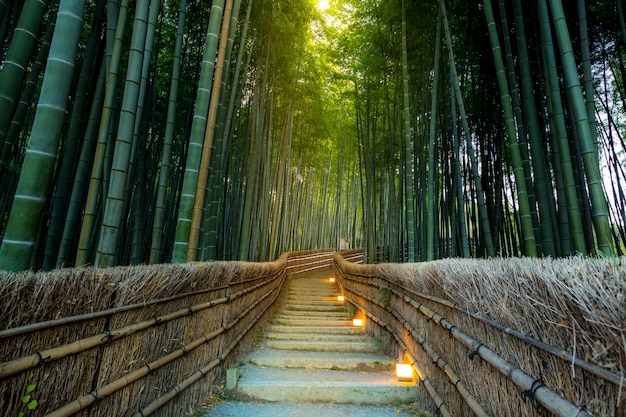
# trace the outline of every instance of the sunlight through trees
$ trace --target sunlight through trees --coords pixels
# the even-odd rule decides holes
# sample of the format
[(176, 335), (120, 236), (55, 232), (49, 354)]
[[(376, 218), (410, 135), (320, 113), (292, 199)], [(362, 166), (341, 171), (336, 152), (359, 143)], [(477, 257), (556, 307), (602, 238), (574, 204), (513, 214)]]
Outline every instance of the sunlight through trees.
[(45, 2), (0, 2), (0, 238), (0, 268), (10, 270), (210, 260), (269, 260), (288, 250), (338, 247), (341, 237), (366, 250), (368, 261), (416, 261), (450, 257), (623, 255), (626, 236), (624, 73), (626, 30), (621, 2), (541, 0), (430, 1), (290, 0), (154, 0), (143, 2), (108, 0)]

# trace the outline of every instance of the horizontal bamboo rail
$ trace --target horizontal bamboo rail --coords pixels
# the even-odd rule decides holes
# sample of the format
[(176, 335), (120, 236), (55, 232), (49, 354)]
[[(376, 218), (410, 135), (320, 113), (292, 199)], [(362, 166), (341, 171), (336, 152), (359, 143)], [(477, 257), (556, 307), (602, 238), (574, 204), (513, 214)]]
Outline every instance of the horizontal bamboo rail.
[[(271, 294), (268, 292), (260, 299), (255, 302), (242, 314), (236, 318), (227, 325), (223, 326), (171, 353), (157, 360), (150, 363), (131, 373), (89, 393), (81, 397), (61, 408), (47, 415), (47, 417), (66, 417), (74, 414), (88, 407), (94, 403), (119, 390), (181, 357), (191, 352), (198, 347), (214, 339), (231, 328)], [(242, 338), (252, 326), (251, 324), (244, 333), (240, 334), (235, 344), (239, 342)], [(216, 364), (218, 364), (224, 361), (228, 355), (222, 354)], [(230, 300), (234, 300), (237, 297), (231, 297)], [(209, 369), (203, 372), (205, 376)], [(259, 316), (253, 323), (258, 321)], [(283, 275), (280, 286), (282, 286)], [(141, 413), (145, 416), (149, 414)]]
[[(557, 416), (574, 416), (587, 417), (591, 415), (585, 410), (555, 392), (538, 379), (532, 377), (518, 367), (508, 362), (484, 343), (474, 338), (441, 315), (422, 303), (414, 300), (415, 293), (376, 274), (376, 269), (369, 266), (362, 266), (347, 262), (337, 253), (334, 257), (335, 275), (347, 300), (363, 311), (376, 323), (391, 334), (406, 353), (409, 348), (394, 328), (393, 322), (405, 329), (414, 341), (432, 360), (435, 365), (446, 375), (475, 415), (483, 416), (487, 415), (474, 396), (447, 363), (417, 331), (413, 325), (414, 318), (402, 314), (393, 306), (396, 300), (400, 300), (410, 306), (428, 321), (433, 322), (447, 332), (451, 340), (455, 340), (470, 350), (469, 358), (479, 357), (521, 389), (524, 397), (529, 398), (534, 406), (541, 406)], [(393, 300), (380, 301), (358, 289), (358, 286), (369, 288), (371, 293), (378, 294), (384, 287)], [(389, 314), (391, 318), (381, 319), (371, 312), (374, 307)], [(435, 378), (433, 375), (422, 375), (422, 371), (413, 363), (414, 368), (422, 381)], [(559, 357), (563, 357), (561, 349), (543, 349)], [(510, 333), (504, 325), (494, 325), (497, 330)], [(452, 304), (443, 300), (434, 300), (443, 305)], [(621, 382), (621, 377), (608, 377), (617, 382)], [(425, 387), (430, 394), (433, 390), (425, 383)], [(580, 366), (581, 361), (573, 361), (576, 365)], [(446, 305), (449, 307), (459, 309), (455, 306)], [(528, 341), (521, 336), (522, 341)], [(590, 367), (582, 365), (585, 369)]]
[(287, 274), (296, 274), (308, 272), (319, 269), (327, 268), (331, 268), (333, 259), (334, 249), (324, 249), (317, 251), (309, 251), (291, 252), (292, 257), (288, 258), (286, 264), (286, 268)]
[[(254, 331), (280, 294), (287, 275), (314, 269), (331, 268), (333, 250), (286, 253), (272, 263), (218, 263), (193, 264), (163, 267), (161, 271), (180, 273), (184, 279), (192, 280), (192, 289), (200, 283), (208, 288), (175, 294), (179, 289), (186, 288), (174, 274), (163, 282), (177, 282), (170, 295), (75, 315), (30, 323), (0, 330), (0, 338), (9, 353), (11, 344), (33, 339), (44, 348), (23, 352), (22, 356), (0, 362), (0, 390), (6, 412), (12, 415), (19, 411), (21, 385), (29, 373), (34, 373), (37, 386), (36, 394), (42, 399), (37, 412), (52, 416), (70, 416), (88, 408), (90, 415), (116, 415), (134, 407), (129, 404), (139, 402), (137, 415), (150, 415), (171, 401), (180, 402), (182, 392), (192, 392), (184, 398), (197, 398), (199, 388), (189, 389), (199, 382), (212, 384), (220, 373), (224, 371), (244, 340), (250, 340)], [(131, 277), (136, 288), (144, 288), (143, 280), (151, 280), (152, 267), (133, 267), (122, 270), (122, 278), (108, 279), (116, 270), (99, 272), (90, 285), (115, 285), (118, 291), (126, 291), (125, 276)], [(186, 376), (164, 395), (144, 391), (145, 380), (154, 385), (177, 378), (178, 374)], [(72, 396), (59, 403), (66, 393), (55, 392), (63, 375), (72, 380)], [(122, 349), (154, 345), (143, 361), (140, 349), (124, 360), (127, 354)], [(204, 366), (185, 369), (180, 367), (195, 364), (201, 352), (213, 352)], [(173, 332), (162, 341), (169, 343), (162, 347), (149, 341), (152, 336), (158, 338), (162, 331)], [(191, 337), (195, 329), (187, 327), (198, 323), (206, 323), (201, 336)], [(129, 389), (133, 392), (142, 393), (142, 399), (119, 393)], [(100, 366), (106, 366), (105, 374), (114, 377), (110, 379), (98, 377)], [(224, 280), (217, 276), (211, 277), (212, 271), (228, 273), (229, 278)], [(92, 305), (90, 298), (84, 301), (78, 299), (72, 300), (79, 305)], [(85, 276), (93, 277), (93, 272), (76, 272), (75, 277)], [(47, 375), (55, 375), (55, 384), (46, 382)], [(151, 294), (168, 294), (168, 291), (155, 291), (151, 285)], [(116, 322), (122, 325), (108, 330), (109, 323)], [(76, 328), (82, 337), (71, 340)], [(137, 300), (136, 294), (119, 299)], [(108, 356), (108, 362), (100, 364), (102, 355)], [(129, 364), (140, 363), (133, 369), (126, 369)], [(15, 312), (20, 299), (14, 298)], [(88, 367), (80, 363), (85, 360), (90, 360)], [(137, 278), (133, 278), (133, 268), (137, 269)], [(75, 371), (96, 373), (79, 375)], [(61, 342), (48, 348), (56, 340)], [(58, 333), (62, 338), (50, 336)], [(98, 381), (98, 386), (89, 386)], [(89, 334), (91, 328), (97, 331)], [(121, 369), (111, 368), (121, 365)]]
[[(164, 395), (134, 414), (133, 417), (145, 417), (151, 415), (173, 398), (189, 387), (201, 377), (205, 376), (213, 368), (223, 362), (247, 333), (253, 328), (265, 311), (271, 306), (278, 296), (278, 293), (275, 293), (272, 303), (266, 307), (261, 315), (257, 316), (253, 322), (247, 326), (245, 330), (239, 334), (237, 338), (217, 359), (212, 361), (206, 366), (197, 371), (190, 377), (183, 381)], [(246, 311), (246, 313), (250, 311), (263, 300), (259, 300)], [(231, 323), (227, 328), (231, 328), (236, 323)], [(281, 283), (282, 287), (284, 280), (284, 276)]]
[(411, 365), (416, 372), (417, 376), (425, 386), (431, 398), (437, 407), (435, 414), (439, 414), (445, 417), (451, 417), (452, 415), (445, 403), (431, 382), (429, 377), (419, 368), (414, 357), (409, 352), (408, 347), (393, 328), (390, 327), (388, 323), (383, 323), (378, 317), (365, 310), (354, 300), (350, 298), (345, 299), (355, 307), (363, 312), (366, 316), (380, 327), (383, 328), (390, 333), (398, 344), (403, 350), (405, 355), (409, 357)]
[(158, 299), (100, 311), (96, 312), (67, 317), (59, 319), (45, 321), (3, 330), (0, 331), (0, 339), (36, 331), (69, 324), (82, 322), (95, 319), (107, 317), (117, 314), (143, 308), (154, 305), (161, 304), (180, 299), (197, 295), (205, 294), (211, 292), (224, 290), (229, 287), (227, 286), (209, 288), (192, 292), (185, 293), (174, 296)]
[[(408, 321), (401, 317), (399, 313), (369, 296), (353, 289), (349, 291), (367, 301), (389, 311), (395, 318), (400, 323), (408, 330), (422, 348), (430, 357), (433, 362), (441, 369), (464, 400), (472, 410), (477, 417), (490, 417), (483, 408), (449, 364), (445, 360), (411, 325)], [(382, 326), (397, 340), (401, 340), (394, 329), (384, 323)], [(362, 308), (354, 298), (347, 296), (346, 300), (361, 310)], [(380, 325), (383, 321), (367, 311), (367, 315)], [(342, 286), (346, 279), (341, 273), (340, 282)]]
[[(456, 304), (443, 299), (416, 292), (409, 289), (402, 289), (416, 297), (432, 301), (438, 304), (457, 310), (498, 330), (513, 336), (552, 355), (589, 372), (607, 381), (620, 386), (626, 386), (626, 377), (620, 376), (610, 371), (590, 363), (563, 350), (554, 347), (548, 344), (516, 330), (505, 326), (497, 322), (462, 308)], [(398, 296), (406, 299), (408, 297), (397, 290), (391, 290)]]

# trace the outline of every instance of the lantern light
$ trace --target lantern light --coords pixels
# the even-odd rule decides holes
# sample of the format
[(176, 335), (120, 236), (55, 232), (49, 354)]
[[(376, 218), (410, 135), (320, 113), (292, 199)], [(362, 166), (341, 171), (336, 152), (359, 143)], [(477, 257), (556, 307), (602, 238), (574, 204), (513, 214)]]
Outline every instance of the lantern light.
[(339, 295), (337, 299), (339, 300), (337, 301), (344, 301), (345, 299), (346, 298), (342, 295)]
[(411, 381), (413, 377), (413, 373), (412, 366), (409, 364), (401, 363), (397, 363), (396, 366), (396, 375), (398, 379), (404, 380), (411, 379)]
[(329, 283), (334, 283), (335, 282), (335, 278), (334, 277), (330, 277), (329, 281), (331, 282)]
[(359, 318), (354, 318), (353, 321), (353, 326), (356, 327), (362, 327), (363, 325), (363, 319)]

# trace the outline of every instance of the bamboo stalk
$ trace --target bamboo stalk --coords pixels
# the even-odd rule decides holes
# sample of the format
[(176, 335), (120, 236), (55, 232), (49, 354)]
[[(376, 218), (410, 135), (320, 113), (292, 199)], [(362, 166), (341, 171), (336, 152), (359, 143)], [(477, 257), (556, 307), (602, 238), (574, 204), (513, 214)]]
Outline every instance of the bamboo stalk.
[(496, 353), (475, 339), (463, 332), (438, 313), (434, 312), (424, 305), (413, 300), (408, 302), (420, 312), (446, 330), (457, 340), (463, 344), (475, 354), (481, 357), (509, 379), (516, 385), (534, 398), (544, 407), (556, 415), (565, 417), (569, 416), (592, 417), (589, 413), (559, 395), (547, 387), (540, 381), (528, 375), (520, 369), (503, 359)]
[[(413, 291), (411, 289), (399, 286), (386, 280), (391, 285), (401, 289), (417, 297), (429, 300), (464, 313), (465, 314), (519, 339), (529, 344), (568, 362), (573, 363), (578, 367), (587, 371), (607, 381), (619, 386), (626, 384), (626, 377), (618, 375), (613, 372), (590, 363), (579, 357), (575, 357), (568, 352), (557, 348), (534, 338), (516, 330), (503, 325), (497, 322), (461, 308), (456, 304), (440, 298)], [(371, 275), (355, 273), (355, 275), (369, 278)], [(404, 298), (407, 296), (396, 290), (396, 295)]]
[[(495, 321), (462, 308), (450, 301), (420, 293), (414, 292), (410, 289), (402, 288), (405, 290), (418, 297), (432, 301), (439, 304), (459, 311), (469, 316), (517, 338), (559, 358), (571, 363), (599, 377), (619, 386), (626, 384), (626, 378), (596, 365), (590, 363), (563, 350), (559, 349), (516, 330), (505, 326)], [(398, 296), (405, 298), (406, 296), (395, 290), (391, 292), (396, 292)]]
[[(261, 302), (277, 290), (273, 289), (258, 299), (236, 318), (225, 326), (219, 328), (157, 360), (79, 398), (61, 408), (49, 413), (46, 417), (66, 417), (74, 414), (88, 407), (94, 403), (115, 392), (139, 380), (147, 375), (192, 351), (203, 344), (208, 342), (232, 328), (258, 306)], [(172, 399), (170, 393), (175, 392), (174, 396), (190, 386), (223, 361), (232, 349), (232, 346), (227, 352), (202, 369), (197, 371), (189, 378), (178, 385), (178, 389), (174, 388), (170, 392), (153, 403), (154, 411)], [(232, 345), (238, 344), (260, 317), (273, 303), (272, 301), (257, 318), (237, 339)], [(150, 406), (143, 410), (145, 416), (146, 409), (152, 413)], [(251, 291), (245, 290), (238, 292), (246, 294)], [(279, 289), (284, 282), (284, 277), (278, 287)], [(259, 284), (254, 288), (260, 288)], [(234, 300), (236, 296), (229, 299)]]
[[(574, 415), (582, 417), (591, 416), (588, 412), (572, 403), (567, 399), (559, 395), (547, 387), (540, 381), (533, 378), (517, 367), (511, 364), (502, 358), (496, 353), (475, 339), (463, 332), (442, 316), (420, 303), (407, 297), (402, 297), (404, 301), (412, 305), (419, 312), (449, 332), (451, 336), (470, 349), (474, 355), (478, 355), (493, 367), (509, 379), (527, 395), (557, 416), (569, 416)], [(335, 266), (343, 274), (346, 281), (352, 280), (345, 275), (343, 269), (356, 268), (350, 267), (348, 263), (335, 256)], [(372, 286), (370, 280), (359, 281), (353, 278), (353, 281)], [(389, 307), (385, 308), (391, 311)]]
[[(203, 377), (211, 370), (221, 364), (228, 356), (241, 340), (255, 325), (267, 310), (276, 300), (284, 283), (284, 275), (273, 299), (244, 331), (240, 333), (236, 340), (216, 359), (212, 361), (204, 367), (198, 370), (179, 384), (174, 387), (164, 395), (160, 397), (133, 415), (133, 417), (145, 417), (153, 414), (160, 408)], [(232, 324), (228, 324), (227, 329), (232, 328)], [(262, 300), (259, 300), (252, 308), (257, 305)]]
[(347, 300), (360, 310), (371, 320), (389, 332), (410, 359), (411, 365), (415, 370), (418, 376), (425, 386), (429, 394), (437, 407), (438, 412), (445, 417), (452, 417), (452, 416), (445, 403), (438, 393), (430, 380), (418, 366), (414, 357), (409, 352), (408, 346), (404, 342), (392, 328), (387, 323), (383, 323), (380, 319), (369, 312), (357, 303), (348, 298)]
[[(399, 313), (390, 307), (385, 305), (358, 291), (351, 289), (349, 291), (375, 305), (388, 310), (395, 318), (397, 322), (401, 324), (407, 329), (433, 361), (444, 373), (461, 396), (465, 402), (472, 410), (477, 417), (489, 417), (489, 415), (470, 391), (465, 384), (442, 356), (438, 354), (435, 350), (404, 318), (400, 317)], [(356, 300), (346, 296), (346, 300), (358, 308), (363, 309)], [(395, 331), (386, 324), (383, 326), (393, 335), (396, 340), (400, 340)], [(376, 322), (380, 324), (381, 320), (377, 318)], [(373, 314), (366, 312), (372, 318)], [(403, 350), (408, 352), (408, 348)]]
[(167, 355), (140, 368), (124, 376), (85, 395), (46, 415), (46, 417), (66, 417), (74, 414), (84, 409), (123, 388), (141, 379), (150, 373), (162, 367), (187, 354), (203, 344), (208, 342), (226, 331), (224, 327), (219, 328), (188, 344), (184, 347), (176, 350)]
[(59, 319), (45, 321), (7, 329), (0, 331), (0, 339), (44, 329), (48, 329), (56, 326), (69, 324), (106, 317), (112, 315), (130, 311), (135, 309), (144, 308), (153, 305), (173, 301), (178, 299), (197, 295), (209, 292), (223, 290), (228, 288), (228, 286), (221, 286), (177, 295), (165, 298), (113, 308), (96, 312), (67, 317)]
[(177, 310), (171, 313), (139, 322), (117, 329), (79, 340), (62, 346), (44, 350), (32, 355), (27, 356), (8, 362), (0, 363), (0, 379), (10, 376), (42, 364), (60, 359), (73, 354), (79, 353), (97, 346), (106, 344), (121, 338), (156, 325), (189, 315), (201, 310), (225, 303), (226, 303), (242, 294), (235, 293), (228, 296), (200, 304)]

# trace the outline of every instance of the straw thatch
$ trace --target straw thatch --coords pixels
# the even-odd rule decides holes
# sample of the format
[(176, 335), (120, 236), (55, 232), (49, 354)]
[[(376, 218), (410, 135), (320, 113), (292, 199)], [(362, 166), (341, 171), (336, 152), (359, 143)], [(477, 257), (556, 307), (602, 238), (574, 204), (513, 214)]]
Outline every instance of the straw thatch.
[[(550, 415), (537, 398), (549, 390), (564, 398), (575, 406), (597, 416), (625, 416), (626, 394), (626, 346), (626, 301), (624, 297), (626, 286), (626, 270), (623, 259), (592, 260), (580, 258), (554, 259), (516, 259), (468, 260), (452, 259), (427, 263), (395, 265), (389, 264), (358, 266), (338, 261), (338, 275), (346, 275), (343, 284), (354, 300), (381, 317), (408, 347), (422, 372), (428, 376), (454, 415), (471, 413), (441, 368), (406, 330), (409, 325), (446, 361), (490, 415), (531, 416), (539, 412)], [(491, 352), (538, 382), (530, 389), (522, 389), (487, 362)], [(438, 325), (439, 316), (430, 319), (425, 313), (428, 309), (443, 317), (443, 326)], [(476, 346), (469, 348), (462, 342), (466, 336), (475, 340)], [(381, 289), (391, 296), (389, 300), (382, 300)], [(490, 326), (489, 319), (499, 323), (499, 327)], [(550, 351), (543, 349), (544, 344), (554, 348)], [(489, 320), (478, 320), (479, 315)]]
[(47, 273), (24, 272), (13, 274), (0, 272), (0, 416), (15, 416), (22, 408), (21, 399), (30, 383), (36, 387), (32, 395), (38, 402), (37, 408), (26, 415), (42, 415), (58, 410), (52, 415), (71, 415), (84, 408), (79, 414), (88, 416), (130, 415), (141, 410), (144, 415), (183, 415), (191, 410), (207, 393), (235, 356), (255, 336), (257, 327), (268, 315), (282, 288), (287, 262), (295, 269), (310, 264), (313, 253), (308, 253), (300, 259), (295, 254), (286, 254), (276, 261), (267, 263), (221, 262), (110, 268), (101, 270), (89, 268), (59, 270)]

